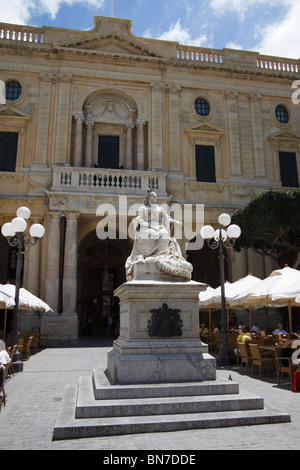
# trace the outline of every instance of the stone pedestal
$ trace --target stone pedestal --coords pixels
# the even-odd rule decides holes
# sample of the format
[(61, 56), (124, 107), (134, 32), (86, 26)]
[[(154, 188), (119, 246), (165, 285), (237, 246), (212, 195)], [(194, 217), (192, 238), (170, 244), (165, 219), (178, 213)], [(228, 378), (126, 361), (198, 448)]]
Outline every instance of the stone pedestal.
[(216, 376), (215, 359), (208, 354), (208, 346), (202, 343), (199, 338), (199, 292), (205, 288), (204, 284), (163, 274), (152, 264), (137, 264), (133, 280), (125, 283), (115, 290), (115, 294), (120, 300), (120, 336), (113, 344), (113, 348), (108, 352), (106, 373), (111, 383), (116, 384), (170, 383), (215, 380)]

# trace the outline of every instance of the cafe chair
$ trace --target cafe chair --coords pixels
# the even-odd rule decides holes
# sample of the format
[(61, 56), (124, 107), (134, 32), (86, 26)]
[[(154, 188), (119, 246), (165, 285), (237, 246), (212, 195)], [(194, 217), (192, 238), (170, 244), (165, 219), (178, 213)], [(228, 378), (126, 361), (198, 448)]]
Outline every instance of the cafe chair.
[(238, 342), (239, 356), (241, 361), (240, 366), (240, 371), (242, 371), (242, 367), (244, 363), (246, 367), (246, 373), (248, 373), (248, 366), (250, 366), (251, 365), (253, 360), (252, 357), (249, 347), (248, 341), (244, 343)]
[(37, 331), (30, 331), (30, 336), (32, 336), (32, 339), (30, 347), (33, 353), (37, 353), (39, 348), (39, 332)]
[(10, 361), (6, 364), (6, 367), (5, 380), (13, 375), (14, 375), (14, 368), (13, 359), (16, 349), (16, 345), (14, 345), (13, 348), (8, 351), (9, 357), (10, 357)]
[(46, 348), (48, 345), (48, 333), (40, 333), (39, 336), (39, 346), (41, 347), (42, 343)]
[(2, 402), (4, 407), (6, 404), (6, 399), (4, 385), (4, 381), (5, 369), (2, 367), (0, 367), (0, 394), (2, 391), (3, 395), (3, 400), (1, 400), (1, 395), (0, 398), (0, 412), (1, 410)]
[(19, 338), (18, 343), (18, 350), (20, 354), (21, 361), (23, 361), (26, 356), (27, 361), (31, 356), (31, 348), (30, 350), (31, 342), (33, 337), (31, 336), (25, 335), (24, 338)]
[(210, 334), (210, 338), (208, 343), (209, 347), (210, 350), (214, 350), (214, 351), (218, 352), (221, 344), (221, 334), (216, 332), (217, 333), (212, 333)]
[(285, 373), (289, 375), (289, 379), (292, 387), (292, 373), (291, 362), (291, 358), (287, 357), (282, 357), (282, 351), (281, 347), (277, 347), (279, 348), (275, 348), (275, 359), (276, 363), (277, 381), (278, 386), (280, 381), (280, 376)]
[(261, 376), (261, 372), (262, 368), (268, 368), (270, 365), (274, 370), (274, 358), (270, 357), (269, 353), (264, 353), (260, 351), (258, 345), (256, 344), (251, 344), (250, 342), (249, 346), (252, 358), (252, 375), (254, 372), (254, 366), (260, 367), (259, 368), (259, 379)]

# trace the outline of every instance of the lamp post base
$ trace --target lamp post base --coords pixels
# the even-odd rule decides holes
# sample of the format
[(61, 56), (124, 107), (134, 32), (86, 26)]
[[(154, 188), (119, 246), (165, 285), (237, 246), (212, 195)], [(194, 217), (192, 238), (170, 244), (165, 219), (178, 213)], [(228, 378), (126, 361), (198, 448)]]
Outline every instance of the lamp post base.
[(23, 363), (20, 358), (21, 357), (19, 352), (17, 351), (16, 351), (14, 356), (13, 359), (14, 371), (17, 372), (23, 372)]
[(222, 366), (232, 365), (233, 363), (233, 358), (231, 354), (229, 349), (226, 348), (222, 350), (222, 348), (220, 348), (219, 353), (217, 360), (217, 365)]

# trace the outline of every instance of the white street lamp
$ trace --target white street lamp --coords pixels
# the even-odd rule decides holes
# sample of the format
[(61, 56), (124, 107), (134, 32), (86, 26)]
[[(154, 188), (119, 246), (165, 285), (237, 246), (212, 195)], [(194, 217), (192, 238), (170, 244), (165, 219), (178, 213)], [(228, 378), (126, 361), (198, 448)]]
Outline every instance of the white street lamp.
[(30, 210), (26, 207), (23, 206), (23, 207), (18, 208), (17, 213), (16, 211), (17, 216), (23, 218), (23, 219), (27, 219), (29, 218), (31, 214)]
[(40, 224), (33, 224), (30, 228), (29, 233), (30, 231), (30, 235), (35, 239), (39, 239), (42, 238), (45, 232), (45, 231), (44, 227)]
[[(1, 232), (7, 239), (10, 246), (17, 247), (16, 275), (15, 298), (15, 304), (12, 323), (11, 340), (13, 345), (18, 345), (18, 338), (19, 322), (18, 318), (19, 300), (19, 292), (21, 285), (21, 275), (23, 263), (23, 255), (24, 245), (30, 246), (34, 246), (39, 239), (43, 237), (45, 230), (43, 226), (39, 224), (34, 224), (31, 226), (29, 231), (33, 241), (25, 238), (25, 231), (27, 227), (27, 223), (26, 221), (30, 216), (30, 210), (26, 207), (19, 207), (16, 214), (17, 216), (10, 223), (6, 223), (1, 227)], [(20, 360), (20, 354), (17, 346), (14, 358), (13, 358), (15, 370), (19, 371), (23, 371), (23, 364)]]
[[(225, 213), (219, 216), (218, 220), (219, 224), (219, 228), (215, 230), (210, 225), (203, 226), (200, 231), (200, 235), (207, 241), (209, 247), (213, 249), (219, 249), (220, 282), (221, 288), (221, 303), (222, 307), (221, 328), (221, 332), (222, 340), (218, 359), (219, 365), (228, 365), (231, 361), (231, 356), (228, 344), (227, 319), (226, 314), (224, 281), (224, 260), (223, 247), (232, 247), (235, 241), (241, 234), (241, 230), (239, 226), (231, 223), (231, 216)], [(223, 228), (227, 226), (227, 230)]]

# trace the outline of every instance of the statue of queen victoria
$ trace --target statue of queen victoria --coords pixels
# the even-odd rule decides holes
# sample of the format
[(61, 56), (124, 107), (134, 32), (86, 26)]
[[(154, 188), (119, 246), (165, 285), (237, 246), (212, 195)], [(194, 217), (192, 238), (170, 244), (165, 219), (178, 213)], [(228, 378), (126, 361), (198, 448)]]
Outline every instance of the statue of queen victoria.
[(193, 267), (183, 257), (178, 243), (175, 238), (171, 235), (171, 224), (180, 224), (182, 223), (171, 218), (163, 207), (157, 204), (157, 194), (149, 188), (143, 204), (139, 209), (136, 216), (133, 220), (135, 236), (134, 244), (131, 255), (128, 257), (125, 265), (127, 281), (133, 280), (134, 266), (139, 263), (154, 263), (161, 272), (174, 276), (186, 278), (190, 280)]

